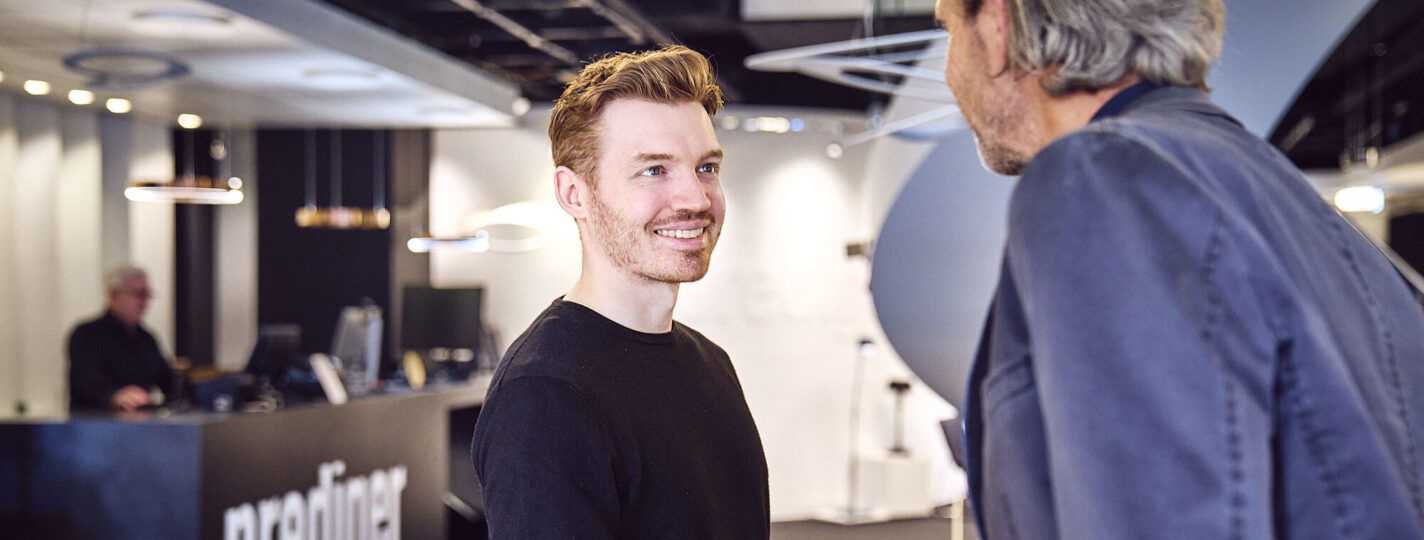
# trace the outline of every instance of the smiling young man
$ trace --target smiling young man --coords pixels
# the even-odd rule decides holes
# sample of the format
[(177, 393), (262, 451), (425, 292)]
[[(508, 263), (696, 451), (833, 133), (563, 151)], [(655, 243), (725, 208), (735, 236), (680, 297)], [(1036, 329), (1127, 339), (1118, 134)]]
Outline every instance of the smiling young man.
[(723, 224), (725, 204), (718, 175), (723, 155), (710, 120), (721, 107), (721, 95), (705, 57), (681, 46), (654, 51), (610, 56), (585, 67), (556, 103), (550, 122), (557, 201), (576, 221), (582, 242), (582, 273), (564, 297), (555, 300), (512, 345), (497, 369), (475, 429), (473, 455), (482, 490), (491, 538), (766, 538), (770, 535), (767, 470), (760, 438), (729, 358), (719, 346), (672, 318), (680, 284), (703, 278)]
[(1210, 102), (1204, 79), (1222, 44), (1225, 10), (1222, 0), (939, 0), (936, 12), (949, 34), (945, 77), (989, 167), (1004, 175), (1020, 175), (1011, 198), (1001, 274), (965, 401), (967, 477), (981, 532), (986, 539), (1291, 538), (1424, 538), (1424, 316), (1399, 271), (1322, 199), (1286, 157)]

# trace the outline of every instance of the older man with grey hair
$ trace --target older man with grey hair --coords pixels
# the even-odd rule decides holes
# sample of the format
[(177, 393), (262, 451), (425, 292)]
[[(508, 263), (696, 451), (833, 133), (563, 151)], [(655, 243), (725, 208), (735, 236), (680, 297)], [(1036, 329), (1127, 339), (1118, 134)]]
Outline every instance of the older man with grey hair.
[(989, 169), (1021, 177), (1012, 195), (1002, 273), (970, 379), (966, 403), (967, 474), (981, 532), (989, 538), (1422, 538), (1424, 532), (1424, 316), (1401, 272), (1322, 200), (1286, 158), (1207, 100), (1206, 71), (1221, 48), (1225, 12), (1221, 0), (938, 0), (937, 16), (949, 33), (945, 75)]
[(154, 337), (142, 327), (141, 322), (152, 294), (145, 271), (124, 264), (106, 272), (107, 309), (104, 314), (75, 328), (68, 341), (71, 410), (106, 410), (129, 411), (160, 404), (163, 395), (173, 396), (176, 384), (172, 370), (160, 351)]

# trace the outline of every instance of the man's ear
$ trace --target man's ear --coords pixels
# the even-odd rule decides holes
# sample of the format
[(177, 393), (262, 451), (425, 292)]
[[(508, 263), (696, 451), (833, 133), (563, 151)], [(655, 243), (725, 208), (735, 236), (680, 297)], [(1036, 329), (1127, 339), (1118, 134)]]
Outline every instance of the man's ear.
[(591, 186), (578, 174), (568, 167), (560, 166), (555, 169), (555, 195), (560, 206), (571, 216), (576, 220), (581, 220), (587, 218)]
[(1009, 35), (1008, 12), (1005, 0), (985, 0), (980, 12), (976, 15), (973, 24), (976, 33), (984, 46), (985, 60), (991, 76), (996, 76), (1006, 73), (1010, 66), (1008, 48)]

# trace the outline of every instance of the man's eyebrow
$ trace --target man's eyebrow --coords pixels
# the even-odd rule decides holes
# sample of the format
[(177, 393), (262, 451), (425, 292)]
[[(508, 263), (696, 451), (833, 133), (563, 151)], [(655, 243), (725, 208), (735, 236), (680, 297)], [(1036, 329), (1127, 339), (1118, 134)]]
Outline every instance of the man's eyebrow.
[[(642, 162), (665, 161), (670, 161), (674, 159), (674, 155), (663, 153), (640, 153), (635, 156), (635, 161)], [(701, 156), (697, 161), (701, 161), (713, 158), (722, 158), (724, 154), (723, 150), (719, 149), (714, 149)]]

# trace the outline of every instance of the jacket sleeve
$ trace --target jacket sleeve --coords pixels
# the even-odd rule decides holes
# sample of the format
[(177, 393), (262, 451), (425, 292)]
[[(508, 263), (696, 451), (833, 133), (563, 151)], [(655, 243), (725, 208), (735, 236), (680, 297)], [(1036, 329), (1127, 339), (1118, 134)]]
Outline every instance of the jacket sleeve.
[(601, 421), (593, 414), (585, 397), (566, 382), (546, 377), (524, 377), (502, 382), (481, 411), (475, 431), (472, 453), (482, 492), (491, 539), (560, 538), (598, 539), (615, 537), (619, 499), (613, 467), (614, 446)]
[(70, 396), (72, 405), (107, 410), (112, 408), (111, 402), (112, 396), (117, 389), (105, 374), (102, 365), (102, 345), (91, 327), (79, 326), (71, 333), (68, 343)]
[(1010, 211), (1008, 254), (1031, 340), (1033, 375), (1039, 389), (1058, 533), (1063, 538), (1207, 538), (1252, 537), (1270, 523), (1271, 398), (1274, 332), (1258, 300), (1226, 209), (1176, 162), (1151, 147), (1111, 134), (1081, 136), (1040, 155), (1022, 180)]
[(145, 331), (147, 352), (146, 354), (156, 387), (163, 392), (168, 400), (177, 399), (180, 381), (172, 366), (162, 353), (155, 338)]

